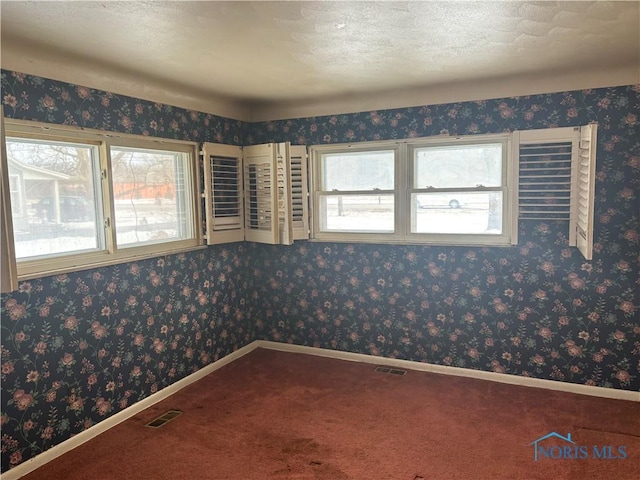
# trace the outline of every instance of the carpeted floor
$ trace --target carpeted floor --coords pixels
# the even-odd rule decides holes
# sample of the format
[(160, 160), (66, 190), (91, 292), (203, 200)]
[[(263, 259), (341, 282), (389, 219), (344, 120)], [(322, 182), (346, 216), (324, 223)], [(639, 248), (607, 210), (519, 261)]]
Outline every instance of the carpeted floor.
[[(640, 479), (640, 403), (597, 398), (457, 377), (410, 371), (403, 376), (379, 373), (370, 365), (304, 355), (257, 349), (23, 478), (27, 480), (204, 479), (227, 480), (267, 479), (332, 480), (355, 479), (389, 480), (550, 479)], [(551, 432), (570, 436), (575, 445), (554, 437), (540, 443), (553, 455), (579, 453), (582, 446), (590, 458), (545, 458), (541, 452), (535, 462), (533, 441)], [(171, 408), (185, 413), (156, 430), (143, 425)], [(618, 446), (625, 447), (626, 458), (593, 458), (593, 445), (601, 452), (619, 453)]]

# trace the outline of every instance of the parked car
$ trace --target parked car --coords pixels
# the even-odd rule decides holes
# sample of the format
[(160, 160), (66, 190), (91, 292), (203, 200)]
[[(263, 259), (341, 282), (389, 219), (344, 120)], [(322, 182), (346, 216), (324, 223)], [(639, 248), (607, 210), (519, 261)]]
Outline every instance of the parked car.
[(462, 207), (462, 202), (455, 197), (450, 195), (432, 194), (427, 194), (425, 195), (417, 195), (416, 197), (417, 207), (422, 209), (435, 208), (447, 208), (457, 209)]
[[(59, 197), (60, 222), (87, 221), (94, 219), (94, 209), (90, 203), (85, 198), (78, 196), (70, 196), (63, 195)], [(51, 222), (56, 221), (55, 197), (44, 197), (37, 203), (37, 207), (38, 214), (43, 220)]]

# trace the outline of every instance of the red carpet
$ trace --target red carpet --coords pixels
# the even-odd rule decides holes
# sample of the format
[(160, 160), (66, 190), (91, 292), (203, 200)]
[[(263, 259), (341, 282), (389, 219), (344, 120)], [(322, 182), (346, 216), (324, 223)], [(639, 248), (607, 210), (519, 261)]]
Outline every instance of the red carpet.
[[(23, 478), (30, 480), (171, 479), (310, 479), (331, 480), (354, 479), (424, 480), (475, 479), (640, 479), (640, 403), (603, 399), (464, 378), (410, 371), (404, 376), (377, 373), (371, 365), (258, 349)], [(534, 463), (534, 447), (528, 444), (551, 432), (570, 437), (592, 457), (594, 444), (601, 453), (604, 446), (625, 447), (625, 459), (581, 458), (552, 459), (543, 457)], [(156, 430), (143, 425), (171, 408), (185, 413)], [(568, 444), (554, 437), (543, 444), (557, 453)]]

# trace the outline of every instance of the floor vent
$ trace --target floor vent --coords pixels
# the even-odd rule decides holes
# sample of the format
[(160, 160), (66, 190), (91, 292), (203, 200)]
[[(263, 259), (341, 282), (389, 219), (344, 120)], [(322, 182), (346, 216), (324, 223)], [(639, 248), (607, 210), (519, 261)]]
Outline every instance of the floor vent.
[(406, 374), (406, 370), (392, 368), (382, 367), (380, 366), (375, 368), (375, 372), (382, 373), (394, 375), (401, 375), (401, 376)]
[(164, 425), (175, 418), (182, 414), (184, 412), (177, 410), (170, 410), (145, 425), (146, 426), (154, 428), (158, 428)]

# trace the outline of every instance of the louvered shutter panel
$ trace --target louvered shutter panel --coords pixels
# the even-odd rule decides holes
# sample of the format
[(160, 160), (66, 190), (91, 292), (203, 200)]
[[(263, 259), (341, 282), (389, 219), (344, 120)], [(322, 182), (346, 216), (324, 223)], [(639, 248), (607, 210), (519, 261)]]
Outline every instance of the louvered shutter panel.
[(596, 123), (588, 126), (544, 129), (514, 132), (514, 142), (518, 158), (516, 167), (518, 172), (518, 220), (560, 220), (568, 222), (568, 237), (570, 246), (577, 246), (586, 259), (592, 260), (594, 187), (595, 173)]
[(276, 150), (277, 186), (278, 224), (278, 244), (291, 245), (293, 242), (292, 217), (291, 167), (290, 150), (290, 145), (287, 141), (286, 143), (279, 143), (275, 145)]
[(243, 201), (242, 188), (242, 149), (236, 146), (208, 143), (204, 143), (202, 152), (204, 165), (206, 236), (208, 244), (219, 244), (240, 241), (244, 240)]
[(307, 150), (305, 146), (290, 146), (290, 166), (291, 186), (292, 206), (291, 210), (292, 220), (293, 240), (309, 239), (308, 176)]
[(245, 239), (249, 241), (272, 244), (278, 243), (279, 231), (279, 219), (277, 195), (277, 154), (275, 144), (249, 146), (243, 148), (244, 176), (245, 226)]
[(595, 187), (595, 159), (597, 128), (597, 123), (581, 127), (576, 171), (576, 198), (574, 214), (575, 215), (576, 245), (587, 260), (591, 260), (593, 253), (593, 227)]

